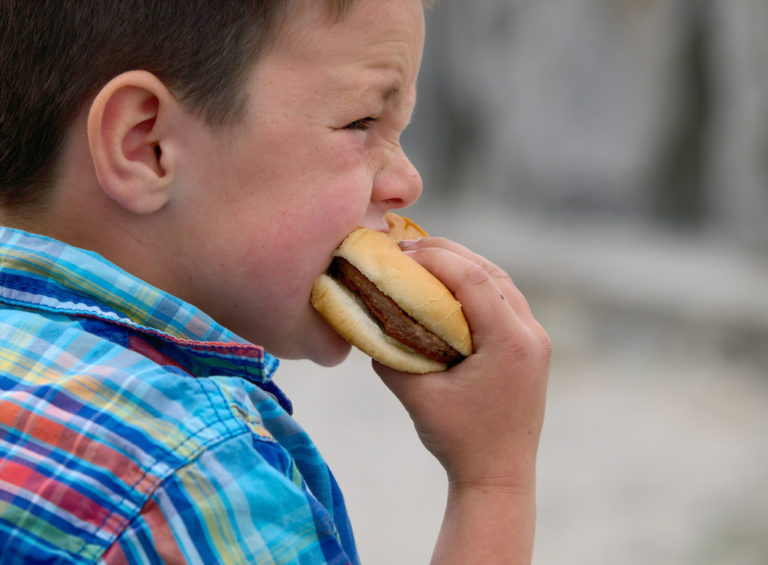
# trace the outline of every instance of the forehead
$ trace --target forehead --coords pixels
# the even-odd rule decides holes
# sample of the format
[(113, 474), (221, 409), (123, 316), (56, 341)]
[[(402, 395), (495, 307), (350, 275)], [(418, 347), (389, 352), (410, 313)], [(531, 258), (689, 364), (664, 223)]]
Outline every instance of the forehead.
[[(398, 80), (406, 84), (414, 80), (418, 72), (424, 40), (424, 14), (421, 0), (356, 0), (341, 18), (330, 18), (326, 3), (314, 1), (300, 3), (303, 7), (285, 24), (272, 52), (285, 65), (302, 65), (307, 70), (337, 74), (339, 80), (351, 79), (355, 76), (365, 83), (375, 74), (380, 81), (391, 82)], [(384, 85), (384, 95), (394, 95), (394, 89)]]

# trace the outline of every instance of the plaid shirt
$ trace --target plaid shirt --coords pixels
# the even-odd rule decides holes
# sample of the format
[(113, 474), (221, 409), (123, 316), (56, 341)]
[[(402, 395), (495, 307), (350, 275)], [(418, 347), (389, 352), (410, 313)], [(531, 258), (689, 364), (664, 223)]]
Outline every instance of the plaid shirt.
[(314, 445), (291, 417), (291, 403), (271, 381), (278, 360), (223, 328), (195, 308), (131, 276), (99, 256), (50, 239), (0, 227), (0, 561), (4, 564), (67, 563), (259, 563), (358, 563), (344, 502), (334, 478)]

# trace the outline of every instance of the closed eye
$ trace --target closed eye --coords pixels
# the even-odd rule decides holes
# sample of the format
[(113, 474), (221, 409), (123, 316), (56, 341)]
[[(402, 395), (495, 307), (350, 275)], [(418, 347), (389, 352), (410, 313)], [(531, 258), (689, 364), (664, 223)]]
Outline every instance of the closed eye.
[(343, 129), (352, 130), (368, 130), (372, 124), (376, 122), (377, 118), (370, 117), (366, 117), (352, 122), (343, 127)]

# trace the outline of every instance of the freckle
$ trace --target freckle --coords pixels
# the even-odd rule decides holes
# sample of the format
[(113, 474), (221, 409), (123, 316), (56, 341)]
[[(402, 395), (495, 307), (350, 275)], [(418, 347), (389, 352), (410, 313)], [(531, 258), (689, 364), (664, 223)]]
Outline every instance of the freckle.
[(506, 299), (504, 295), (502, 294), (500, 294), (500, 299), (503, 301), (507, 300)]

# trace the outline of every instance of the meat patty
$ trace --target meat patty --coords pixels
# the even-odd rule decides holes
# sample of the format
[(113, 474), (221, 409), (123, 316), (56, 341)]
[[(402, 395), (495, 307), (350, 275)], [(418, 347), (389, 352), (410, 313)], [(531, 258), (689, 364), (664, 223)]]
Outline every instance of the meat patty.
[(392, 299), (383, 293), (355, 267), (345, 259), (336, 256), (329, 269), (330, 275), (343, 283), (359, 297), (373, 316), (381, 326), (385, 333), (407, 346), (433, 360), (451, 365), (456, 364), (464, 357), (441, 338), (431, 332), (401, 309)]

